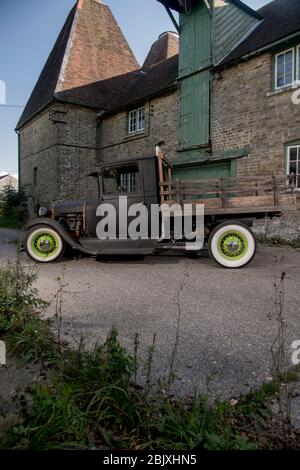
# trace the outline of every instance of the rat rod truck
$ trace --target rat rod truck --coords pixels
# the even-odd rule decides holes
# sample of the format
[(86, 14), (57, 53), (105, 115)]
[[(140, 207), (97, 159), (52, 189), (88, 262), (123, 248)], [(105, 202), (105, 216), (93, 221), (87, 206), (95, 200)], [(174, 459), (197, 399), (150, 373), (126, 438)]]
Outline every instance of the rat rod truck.
[[(172, 166), (162, 152), (158, 144), (155, 156), (139, 158), (125, 162), (101, 165), (99, 169), (91, 175), (97, 179), (99, 193), (95, 199), (66, 201), (53, 203), (50, 207), (40, 207), (39, 218), (29, 221), (24, 229), (25, 233), (23, 241), (25, 250), (33, 260), (43, 263), (56, 261), (64, 252), (66, 245), (88, 255), (151, 255), (168, 250), (197, 253), (207, 246), (211, 258), (218, 264), (227, 268), (239, 268), (245, 266), (254, 258), (256, 250), (256, 239), (250, 228), (256, 219), (280, 217), (284, 208), (297, 209), (297, 195), (293, 176), (227, 177), (216, 179), (172, 180)], [(183, 207), (187, 204), (193, 208), (200, 203), (204, 205), (204, 237), (202, 242), (187, 243), (187, 239), (176, 239), (171, 229), (166, 236), (164, 227), (165, 219), (161, 210), (159, 225), (160, 234), (157, 238), (133, 239), (128, 236), (100, 239), (97, 235), (97, 225), (103, 214), (99, 214), (97, 208), (102, 204), (112, 204), (118, 217), (120, 210), (120, 200), (126, 195), (128, 206), (136, 204), (150, 208), (154, 204), (162, 204), (166, 207), (176, 203)], [(168, 218), (174, 217), (169, 210)], [(193, 233), (197, 231), (197, 227), (193, 226)], [(174, 228), (174, 221), (168, 220)]]

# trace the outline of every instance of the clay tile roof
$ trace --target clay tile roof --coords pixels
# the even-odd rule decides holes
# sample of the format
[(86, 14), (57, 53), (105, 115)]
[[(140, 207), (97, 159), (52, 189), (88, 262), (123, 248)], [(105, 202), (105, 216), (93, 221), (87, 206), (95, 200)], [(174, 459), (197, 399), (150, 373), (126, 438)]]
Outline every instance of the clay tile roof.
[(116, 106), (125, 95), (126, 97), (128, 92), (140, 78), (140, 70), (132, 72), (92, 83), (84, 86), (78, 87), (55, 94), (58, 101), (67, 102), (89, 107), (98, 110), (106, 111)]
[(76, 10), (76, 5), (71, 11), (55, 44), (39, 77), (35, 87), (26, 105), (17, 125), (17, 130), (25, 123), (33, 116), (53, 100), (54, 95), (66, 49)]
[(147, 99), (177, 88), (178, 66), (178, 54), (170, 58), (145, 71), (141, 70), (133, 84), (125, 94), (122, 94), (122, 99), (120, 100), (114, 105), (108, 108), (108, 112), (115, 112), (121, 109), (125, 109), (138, 103), (141, 103)]
[[(21, 127), (44, 107), (64, 93), (69, 96), (72, 89), (82, 88), (97, 81), (104, 80), (131, 72), (140, 67), (135, 57), (108, 6), (103, 4), (100, 0), (79, 0), (71, 11), (39, 78), (30, 98), (17, 125), (17, 129)], [(79, 99), (83, 102), (84, 96)]]
[(274, 0), (257, 11), (264, 19), (256, 29), (228, 56), (222, 61), (220, 65), (226, 65), (237, 60), (246, 55), (259, 49), (267, 46), (273, 43), (300, 31), (300, 0)]
[(80, 87), (57, 94), (57, 99), (64, 102), (70, 102), (103, 111), (105, 114), (114, 113), (144, 101), (149, 98), (169, 91), (177, 88), (178, 64), (178, 55), (176, 55), (152, 67), (146, 71), (138, 70)]
[(158, 40), (153, 44), (146, 58), (142, 68), (145, 70), (150, 68), (154, 66), (179, 53), (179, 37), (177, 33), (171, 32), (165, 32), (159, 36)]

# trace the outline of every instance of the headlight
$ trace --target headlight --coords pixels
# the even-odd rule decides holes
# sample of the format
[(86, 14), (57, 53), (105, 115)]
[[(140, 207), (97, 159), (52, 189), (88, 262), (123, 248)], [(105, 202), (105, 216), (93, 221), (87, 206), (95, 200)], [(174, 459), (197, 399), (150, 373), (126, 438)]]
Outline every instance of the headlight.
[(39, 217), (46, 217), (48, 215), (49, 211), (49, 209), (44, 207), (40, 207), (38, 214), (39, 214)]

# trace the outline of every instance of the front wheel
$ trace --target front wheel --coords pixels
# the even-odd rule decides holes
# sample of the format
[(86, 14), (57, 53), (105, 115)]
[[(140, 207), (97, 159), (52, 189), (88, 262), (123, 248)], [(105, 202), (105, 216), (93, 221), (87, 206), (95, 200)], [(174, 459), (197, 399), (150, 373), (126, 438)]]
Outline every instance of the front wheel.
[(252, 261), (255, 255), (257, 246), (255, 238), (251, 230), (244, 224), (232, 221), (234, 222), (228, 222), (221, 224), (214, 229), (210, 236), (208, 244), (209, 253), (212, 259), (220, 265), (227, 268), (240, 268), (245, 266)]
[(65, 243), (59, 233), (54, 229), (46, 225), (39, 225), (30, 229), (26, 235), (24, 242), (24, 246), (25, 250), (31, 259), (32, 258), (35, 262), (46, 263), (53, 262), (59, 259), (63, 255), (65, 248)]

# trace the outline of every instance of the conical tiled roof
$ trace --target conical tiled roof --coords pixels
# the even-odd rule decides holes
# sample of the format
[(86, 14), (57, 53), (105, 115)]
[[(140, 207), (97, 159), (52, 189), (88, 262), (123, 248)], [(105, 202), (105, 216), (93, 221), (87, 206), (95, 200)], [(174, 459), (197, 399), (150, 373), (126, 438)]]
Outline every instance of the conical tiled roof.
[(108, 6), (103, 4), (98, 0), (78, 0), (68, 17), (66, 22), (52, 50), (41, 74), (18, 123), (17, 128), (21, 127), (37, 113), (55, 99), (65, 96), (70, 96), (70, 90), (84, 87), (96, 82), (132, 72), (140, 67), (135, 57)]
[(145, 61), (142, 68), (146, 70), (170, 58), (179, 53), (179, 37), (177, 33), (171, 32), (165, 32), (159, 36), (158, 40), (153, 44)]
[(62, 64), (69, 38), (73, 22), (76, 12), (76, 5), (71, 11), (57, 40), (38, 79), (35, 87), (29, 99), (17, 125), (17, 129), (21, 127), (26, 122), (34, 115), (52, 101), (54, 96), (59, 77)]

